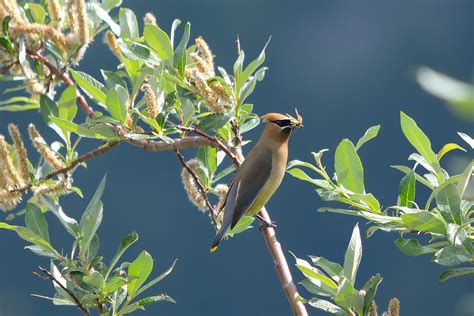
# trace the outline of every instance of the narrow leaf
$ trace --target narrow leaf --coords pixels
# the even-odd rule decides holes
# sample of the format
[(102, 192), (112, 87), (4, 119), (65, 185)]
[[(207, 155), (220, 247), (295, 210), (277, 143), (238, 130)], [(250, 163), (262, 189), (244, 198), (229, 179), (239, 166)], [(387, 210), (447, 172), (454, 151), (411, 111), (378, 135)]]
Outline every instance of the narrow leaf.
[(363, 144), (364, 144), (377, 136), (380, 129), (380, 125), (376, 125), (369, 128), (365, 133), (358, 141), (356, 146), (356, 150), (359, 150)]
[(359, 266), (361, 261), (362, 255), (362, 244), (358, 224), (356, 224), (353, 230), (352, 236), (345, 254), (345, 256), (343, 268), (344, 272), (344, 276), (354, 284)]

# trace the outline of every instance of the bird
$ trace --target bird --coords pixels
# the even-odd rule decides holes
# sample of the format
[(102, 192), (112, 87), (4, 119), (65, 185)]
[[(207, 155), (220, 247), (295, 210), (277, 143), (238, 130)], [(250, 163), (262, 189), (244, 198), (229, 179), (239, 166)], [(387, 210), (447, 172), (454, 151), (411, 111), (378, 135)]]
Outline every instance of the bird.
[(215, 253), (219, 244), (229, 230), (233, 228), (244, 215), (252, 216), (256, 215), (264, 222), (263, 226), (274, 226), (274, 224), (265, 222), (262, 218), (257, 215), (261, 208), (268, 202), (281, 183), (285, 174), (288, 156), (288, 141), (294, 129), (302, 127), (302, 118), (296, 110), (297, 118), (292, 117), (288, 114), (270, 113), (264, 115), (260, 117), (260, 121), (267, 124), (259, 140), (249, 153), (247, 157), (238, 169), (230, 183), (228, 192), (224, 203), (220, 211), (224, 210), (223, 219), (219, 230), (212, 244), (210, 251)]

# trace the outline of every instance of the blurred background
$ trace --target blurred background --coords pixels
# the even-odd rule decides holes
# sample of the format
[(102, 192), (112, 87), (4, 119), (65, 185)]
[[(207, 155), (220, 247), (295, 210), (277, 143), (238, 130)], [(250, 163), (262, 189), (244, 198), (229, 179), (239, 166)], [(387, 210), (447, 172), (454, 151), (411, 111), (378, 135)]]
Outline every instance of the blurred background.
[[(356, 141), (370, 125), (382, 124), (382, 129), (377, 138), (364, 146), (360, 152), (366, 174), (366, 188), (386, 206), (395, 204), (401, 172), (388, 167), (394, 164), (404, 164), (413, 150), (399, 128), (399, 110), (404, 111), (414, 118), (431, 139), (436, 152), (446, 142), (457, 142), (468, 148), (457, 135), (458, 130), (473, 135), (473, 123), (456, 118), (442, 102), (424, 92), (415, 81), (415, 67), (425, 65), (458, 79), (472, 82), (474, 66), (474, 2), (466, 0), (406, 1), (223, 1), (128, 0), (123, 3), (139, 16), (153, 11), (162, 29), (169, 30), (174, 18), (192, 22), (192, 38), (203, 35), (216, 56), (216, 63), (230, 70), (236, 57), (235, 40), (238, 33), (248, 60), (255, 58), (271, 34), (265, 65), (270, 69), (249, 100), (258, 114), (269, 112), (291, 112), (296, 105), (304, 117), (305, 128), (296, 132), (291, 143), (290, 158), (311, 161), (311, 152), (327, 147), (331, 150), (325, 160), (327, 167), (333, 171), (332, 154), (339, 141), (346, 137)], [(224, 242), (217, 253), (209, 254), (209, 246), (214, 236), (208, 217), (195, 209), (188, 200), (180, 182), (180, 166), (173, 153), (148, 153), (124, 144), (110, 153), (90, 161), (87, 170), (76, 171), (75, 184), (83, 189), (86, 198), (82, 200), (75, 195), (63, 198), (63, 206), (72, 216), (79, 217), (103, 175), (109, 174), (104, 198), (105, 210), (103, 223), (99, 231), (102, 254), (110, 261), (123, 235), (133, 230), (139, 233), (140, 239), (127, 254), (130, 261), (143, 249), (147, 249), (155, 259), (155, 276), (162, 272), (177, 258), (178, 262), (173, 273), (153, 290), (167, 293), (177, 300), (177, 305), (166, 303), (154, 304), (137, 315), (289, 315), (290, 311), (261, 234), (256, 228)], [(393, 244), (396, 234), (377, 233), (363, 243), (364, 253), (356, 287), (360, 288), (371, 275), (379, 272), (384, 278), (375, 300), (383, 311), (391, 297), (400, 298), (402, 315), (474, 315), (474, 278), (458, 278), (440, 284), (437, 280), (443, 268), (431, 262), (429, 256), (414, 258), (401, 254)], [(290, 250), (300, 257), (312, 254), (341, 262), (354, 224), (359, 220), (364, 233), (366, 228), (361, 220), (340, 215), (316, 213), (316, 209), (327, 204), (321, 201), (310, 185), (288, 176), (267, 207), (278, 226), (278, 237), (285, 251)], [(49, 296), (52, 292), (51, 284), (32, 275), (39, 264), (47, 267), (48, 261), (22, 249), (25, 244), (13, 233), (2, 231), (0, 235), (0, 316), (81, 315), (75, 307), (54, 307), (49, 301), (31, 297), (30, 292)], [(99, 36), (78, 68), (95, 76), (102, 69), (115, 69), (117, 62)], [(37, 113), (9, 113), (1, 112), (0, 132), (5, 134), (7, 122), (15, 122), (24, 130), (28, 122), (40, 120)], [(460, 172), (472, 157), (472, 150), (466, 153), (454, 152), (446, 156), (445, 165), (450, 173)], [(60, 249), (70, 243), (69, 237), (51, 220), (50, 233), (53, 245)], [(262, 130), (260, 126), (245, 136), (255, 141)], [(50, 142), (54, 136), (39, 124)], [(84, 151), (95, 144), (90, 142), (78, 150)], [(302, 278), (292, 266), (296, 282)], [(311, 296), (301, 287), (302, 296)], [(321, 313), (309, 308), (312, 315)], [(184, 153), (190, 158), (193, 151)]]

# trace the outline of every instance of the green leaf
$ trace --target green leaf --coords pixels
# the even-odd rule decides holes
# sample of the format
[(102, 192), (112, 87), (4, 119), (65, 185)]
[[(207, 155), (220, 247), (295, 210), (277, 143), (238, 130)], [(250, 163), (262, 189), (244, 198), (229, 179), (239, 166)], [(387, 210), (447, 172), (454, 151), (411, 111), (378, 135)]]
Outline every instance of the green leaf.
[(39, 104), (23, 104), (21, 105), (10, 105), (0, 106), (0, 111), (7, 111), (14, 112), (23, 111), (35, 109), (41, 108)]
[(153, 50), (161, 60), (165, 61), (166, 60), (170, 60), (172, 63), (173, 53), (173, 49), (170, 40), (168, 36), (165, 32), (155, 25), (150, 24), (146, 24), (144, 28), (144, 38), (146, 42)]
[(33, 22), (40, 23), (38, 24), (43, 24), (45, 20), (46, 14), (45, 9), (40, 4), (30, 3), (26, 3), (28, 4), (24, 7), (27, 9), (29, 9), (34, 20)]
[(412, 171), (402, 178), (399, 187), (398, 201), (398, 205), (401, 206), (412, 207), (413, 203), (415, 200), (415, 190), (416, 190), (415, 186), (416, 180), (414, 171), (412, 169)]
[(296, 262), (295, 266), (302, 272), (305, 277), (322, 282), (322, 284), (323, 284), (334, 293), (337, 289), (337, 285), (333, 280), (322, 273), (316, 268), (310, 265), (306, 260), (300, 259), (295, 257)]
[(378, 286), (382, 281), (382, 277), (378, 274), (375, 274), (377, 275), (371, 277), (364, 286), (362, 290), (366, 292), (364, 299), (363, 315), (368, 315), (368, 313), (376, 294)]
[(446, 281), (452, 278), (457, 277), (474, 276), (474, 267), (462, 267), (460, 268), (452, 269), (444, 271), (439, 277), (439, 281), (442, 282)]
[(335, 157), (335, 168), (339, 183), (340, 183), (347, 189), (352, 191), (356, 193), (364, 193), (364, 174), (362, 164), (360, 159), (352, 142), (347, 139), (341, 141), (336, 150)]
[(127, 85), (124, 79), (122, 78), (116, 73), (112, 71), (101, 70), (101, 73), (105, 81), (105, 85), (107, 89), (111, 89), (115, 87), (115, 85), (119, 85), (126, 89), (127, 89)]
[(109, 25), (110, 29), (115, 35), (120, 36), (120, 31), (121, 33), (120, 27), (110, 16), (107, 11), (115, 7), (116, 6), (121, 4), (121, 0), (103, 0), (101, 6), (102, 4), (102, 7), (95, 3), (92, 3), (95, 12), (98, 17), (103, 21)]
[(243, 216), (237, 223), (234, 227), (234, 228), (227, 232), (225, 236), (232, 237), (237, 234), (241, 233), (246, 230), (251, 228), (253, 226), (251, 226), (254, 220), (255, 220), (254, 217), (250, 216)]
[(205, 147), (200, 147), (196, 156), (197, 159), (201, 161), (202, 164), (207, 172), (208, 180), (212, 179), (217, 167), (217, 148), (209, 146), (203, 146)]
[(415, 121), (404, 113), (400, 111), (401, 127), (404, 134), (407, 139), (412, 145), (426, 160), (433, 168), (436, 172), (439, 181), (441, 167), (435, 154), (432, 149), (430, 140), (425, 134), (417, 125)]
[(345, 256), (343, 268), (344, 272), (344, 276), (348, 279), (354, 284), (359, 266), (361, 261), (362, 255), (362, 244), (358, 224), (355, 224), (353, 231), (352, 236), (346, 251)]
[(67, 216), (64, 212), (59, 204), (51, 198), (47, 196), (41, 195), (40, 199), (43, 204), (56, 216), (67, 232), (73, 236), (74, 238), (78, 237), (79, 227), (77, 221), (73, 218)]
[(439, 191), (435, 196), (436, 203), (441, 214), (445, 220), (449, 223), (455, 223), (461, 225), (463, 222), (461, 207), (461, 200), (460, 193), (457, 187), (453, 184), (449, 184)]
[(314, 279), (306, 278), (299, 282), (307, 291), (311, 293), (319, 296), (332, 297), (334, 296), (335, 292), (323, 284), (318, 280)]
[(124, 237), (122, 240), (118, 249), (110, 264), (106, 273), (105, 278), (108, 279), (108, 277), (118, 261), (128, 248), (138, 240), (138, 235), (136, 232), (132, 232)]
[(127, 112), (129, 107), (129, 95), (127, 90), (123, 87), (119, 85), (115, 85), (115, 87), (109, 90), (107, 94), (106, 101), (107, 108), (110, 114), (116, 119), (123, 123), (125, 122), (127, 116)]
[(62, 256), (45, 240), (27, 228), (28, 227), (10, 225), (4, 222), (0, 222), (0, 229), (5, 229), (15, 231), (20, 238), (24, 240), (39, 246), (46, 251), (52, 254), (56, 259), (60, 259)]
[(76, 85), (71, 86), (66, 88), (62, 93), (59, 99), (58, 104), (58, 117), (65, 120), (72, 121), (74, 118), (77, 112), (76, 98), (77, 92)]
[(119, 138), (109, 127), (102, 124), (99, 124), (93, 127), (87, 127), (82, 125), (78, 125), (70, 121), (65, 120), (58, 118), (50, 117), (51, 121), (66, 131), (75, 133), (82, 137), (93, 138), (108, 140), (113, 140)]
[(447, 224), (446, 236), (450, 243), (454, 246), (462, 249), (461, 253), (462, 252), (468, 255), (470, 254), (474, 255), (474, 248), (466, 230), (462, 227), (458, 225), (454, 224)]
[(309, 256), (313, 263), (315, 265), (319, 267), (325, 271), (331, 278), (338, 282), (341, 275), (343, 271), (343, 268), (338, 264), (330, 261), (322, 257), (310, 256)]
[(164, 272), (160, 275), (141, 287), (138, 291), (137, 291), (135, 296), (137, 296), (144, 292), (162, 280), (170, 274), (173, 270), (177, 260), (174, 260), (174, 261), (170, 267)]
[(254, 115), (251, 115), (239, 126), (241, 134), (245, 133), (253, 129), (259, 125), (260, 124), (260, 120), (258, 116)]
[(153, 268), (153, 259), (149, 253), (143, 250), (138, 257), (128, 266), (128, 278), (135, 277), (128, 285), (128, 293), (127, 295), (129, 300), (133, 299), (136, 295), (136, 293), (146, 280), (150, 274)]
[(380, 125), (376, 125), (369, 128), (365, 133), (358, 141), (356, 146), (356, 150), (359, 150), (363, 144), (364, 144), (377, 136), (380, 129)]
[(45, 95), (41, 95), (40, 98), (40, 111), (44, 122), (49, 126), (51, 126), (51, 121), (50, 116), (57, 117), (58, 117), (59, 113), (58, 107), (56, 103), (47, 96)]
[(164, 301), (174, 303), (176, 303), (174, 299), (171, 297), (165, 294), (160, 294), (162, 295), (148, 297), (140, 300), (122, 309), (119, 313), (119, 315), (129, 314), (130, 313), (138, 309), (145, 310), (144, 306), (153, 303), (160, 301)]
[(80, 241), (81, 249), (82, 253), (86, 253), (89, 247), (91, 241), (101, 223), (103, 215), (103, 205), (100, 200), (102, 196), (104, 189), (106, 180), (106, 176), (104, 176), (94, 194), (82, 216), (80, 221), (79, 228), (82, 238)]
[(175, 51), (174, 56), (174, 66), (178, 71), (179, 75), (180, 73), (181, 78), (184, 78), (184, 72), (186, 64), (186, 47), (188, 43), (190, 35), (190, 29), (191, 25), (188, 21), (185, 25), (183, 36)]
[(82, 278), (83, 282), (97, 289), (103, 289), (105, 286), (105, 282), (104, 278), (101, 273), (97, 272), (99, 271), (95, 271), (88, 275), (87, 275)]
[(3, 18), (2, 25), (2, 30), (4, 35), (8, 35), (9, 31), (9, 24), (11, 20), (11, 16), (6, 16)]
[(372, 211), (379, 213), (381, 213), (380, 208), (380, 204), (378, 200), (370, 193), (368, 194), (350, 194), (350, 199), (360, 203), (364, 204), (369, 207)]
[(447, 153), (453, 150), (457, 150), (456, 149), (466, 152), (466, 151), (464, 148), (457, 144), (453, 143), (447, 143), (449, 144), (445, 144), (442, 149), (438, 152), (437, 157), (438, 160), (442, 160), (440, 159)]
[(409, 256), (417, 256), (425, 254), (432, 253), (436, 252), (438, 249), (429, 246), (422, 246), (417, 239), (406, 239), (400, 238), (396, 240), (395, 239), (395, 244), (400, 251)]
[(342, 281), (340, 283), (336, 294), (333, 299), (338, 305), (346, 309), (354, 308), (355, 306), (355, 299), (354, 301), (355, 293), (355, 289), (353, 285), (346, 277), (342, 277)]
[(102, 106), (106, 104), (106, 95), (104, 91), (103, 92), (104, 88), (103, 84), (99, 82), (95, 79), (89, 75), (83, 72), (71, 70), (70, 71), (75, 81), (79, 86), (89, 97), (98, 102)]
[(310, 305), (313, 307), (332, 314), (336, 314), (340, 313), (340, 314), (344, 313), (342, 309), (336, 305), (328, 301), (317, 298), (311, 298), (308, 303)]
[(331, 189), (331, 185), (326, 180), (318, 179), (314, 179), (312, 178), (299, 168), (294, 168), (289, 170), (286, 172), (298, 179), (309, 182), (320, 187), (327, 189)]
[[(431, 183), (421, 176), (419, 174), (415, 173), (415, 176), (416, 180), (426, 186), (432, 190), (435, 188)], [(410, 168), (405, 166), (399, 165), (392, 165), (391, 168), (393, 168), (403, 172), (403, 173), (407, 174), (413, 171), (414, 170)]]
[(270, 39), (269, 39), (263, 48), (259, 56), (248, 65), (242, 73), (242, 68), (244, 57), (244, 53), (242, 52), (240, 53), (238, 58), (234, 66), (234, 74), (236, 79), (235, 86), (236, 91), (240, 92), (244, 84), (247, 80), (257, 69), (257, 68), (261, 66), (265, 60), (265, 50), (269, 43)]
[(45, 217), (43, 213), (37, 205), (28, 202), (26, 209), (27, 209), (25, 216), (25, 223), (27, 228), (35, 234), (39, 236), (43, 239), (49, 243), (48, 224)]
[(423, 210), (416, 213), (408, 214), (402, 214), (401, 217), (404, 223), (409, 229), (426, 232), (430, 232), (440, 234), (445, 234), (446, 231), (444, 222), (428, 211)]
[(205, 132), (214, 131), (222, 127), (229, 122), (232, 117), (226, 114), (213, 114), (202, 117), (201, 119), (200, 119), (198, 127), (201, 130)]
[(118, 289), (124, 285), (128, 283), (128, 281), (126, 278), (120, 277), (114, 277), (106, 284), (103, 291), (105, 294), (109, 294), (114, 292)]
[(466, 191), (466, 189), (474, 173), (474, 160), (472, 160), (470, 164), (468, 164), (462, 174), (457, 186), (460, 193), (461, 198), (463, 197)]
[(466, 252), (463, 247), (455, 246), (447, 246), (438, 251), (433, 257), (433, 261), (441, 265), (448, 266), (456, 265), (464, 263), (469, 261), (474, 260), (474, 256)]
[(139, 37), (139, 33), (137, 20), (135, 15), (132, 10), (131, 10), (127, 8), (120, 8), (119, 15), (119, 22), (121, 31), (120, 33), (120, 37), (133, 40)]
[(121, 41), (118, 41), (120, 50), (124, 56), (128, 59), (132, 61), (137, 61), (141, 62), (148, 61), (150, 57), (150, 50), (144, 45), (136, 43), (125, 43)]

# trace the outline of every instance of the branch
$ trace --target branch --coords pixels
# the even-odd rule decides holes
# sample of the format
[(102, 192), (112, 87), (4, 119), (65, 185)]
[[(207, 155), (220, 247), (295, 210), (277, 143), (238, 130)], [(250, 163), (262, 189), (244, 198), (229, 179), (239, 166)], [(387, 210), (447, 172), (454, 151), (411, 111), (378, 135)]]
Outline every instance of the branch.
[(220, 149), (224, 151), (229, 158), (233, 161), (235, 165), (239, 165), (239, 161), (236, 157), (235, 154), (231, 152), (229, 148), (224, 143), (214, 136), (212, 136), (198, 129), (193, 127), (189, 127), (177, 126), (177, 128), (183, 131), (192, 132), (197, 134), (207, 139), (212, 142), (217, 144)]
[(64, 290), (73, 300), (78, 308), (80, 309), (85, 316), (90, 316), (90, 314), (86, 307), (82, 304), (72, 291), (71, 291), (55, 278), (50, 272), (45, 269), (41, 267), (39, 267), (40, 271), (46, 276), (43, 276), (36, 272), (32, 272), (34, 274), (41, 278), (45, 280), (50, 280), (54, 283), (56, 284)]
[(217, 227), (217, 223), (215, 217), (216, 214), (214, 209), (209, 200), (205, 189), (198, 177), (186, 162), (182, 154), (177, 150), (175, 150), (175, 152), (181, 164), (190, 174), (194, 180), (198, 187), (204, 199), (206, 204), (210, 211), (212, 221), (213, 221), (215, 227)]
[[(37, 53), (32, 53), (34, 52), (27, 51), (27, 53), (31, 58), (39, 61), (43, 63), (47, 66), (50, 71), (64, 82), (68, 87), (74, 85), (74, 83), (65, 70), (60, 70), (49, 62), (45, 57)], [(86, 113), (86, 115), (93, 119), (96, 118), (95, 112), (88, 104), (85, 98), (79, 93), (77, 93), (77, 102), (82, 110)]]
[[(68, 166), (59, 170), (57, 170), (39, 179), (40, 182), (50, 179), (56, 176), (61, 174), (65, 174), (69, 171), (73, 169), (78, 165), (90, 159), (105, 153), (120, 143), (120, 141), (114, 141), (105, 144), (95, 149), (80, 156), (76, 159)], [(31, 183), (21, 188), (12, 190), (9, 192), (23, 192), (29, 189), (33, 184)]]
[[(264, 237), (269, 251), (272, 257), (276, 271), (279, 277), (281, 285), (291, 308), (293, 315), (298, 316), (307, 316), (308, 314), (304, 304), (299, 299), (300, 296), (294, 283), (292, 277), (288, 264), (283, 252), (281, 245), (278, 241), (276, 235), (276, 230), (270, 226), (263, 226), (262, 231)], [(270, 223), (272, 222), (270, 217), (265, 207), (263, 207), (258, 214), (266, 221)], [(244, 159), (240, 146), (237, 149), (237, 157), (239, 160), (239, 167)], [(236, 139), (241, 136), (237, 134)], [(238, 133), (238, 128), (236, 131)]]

